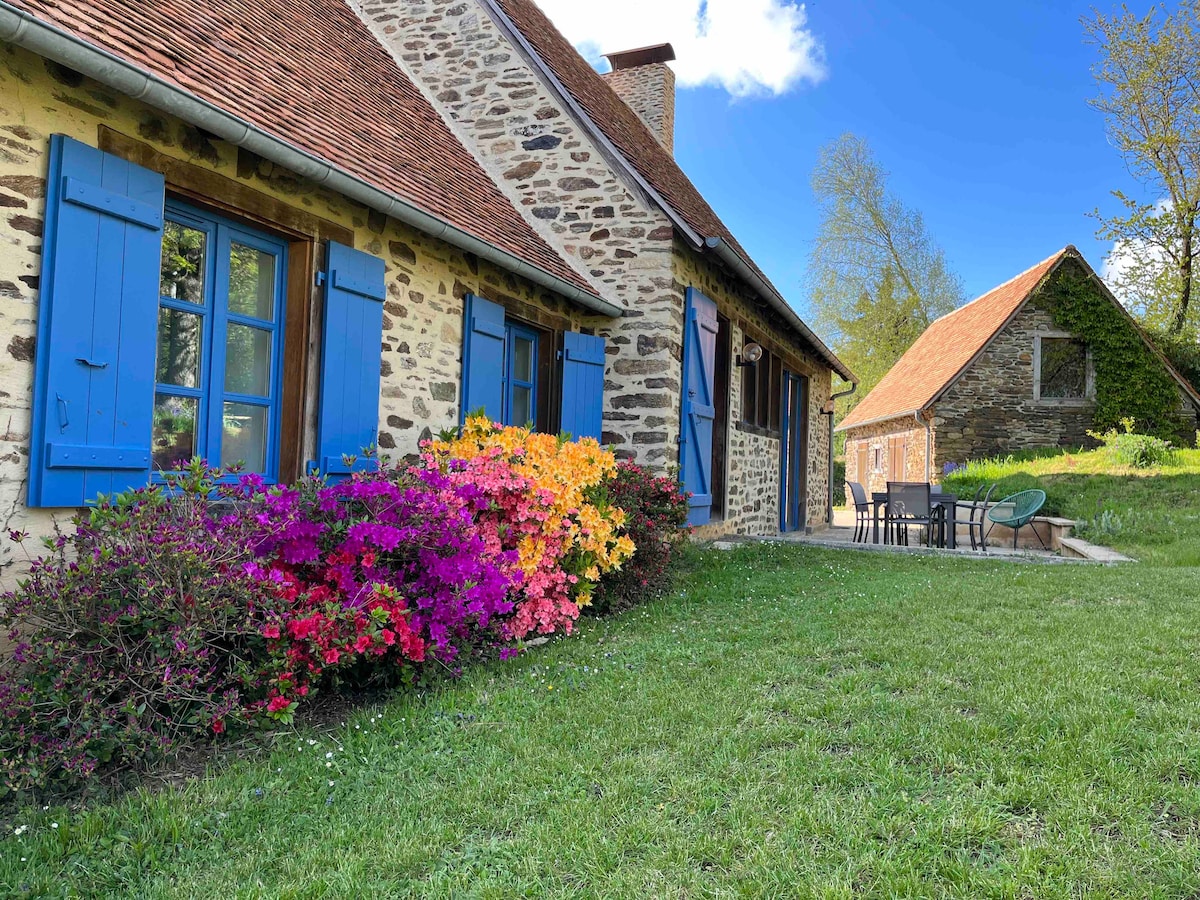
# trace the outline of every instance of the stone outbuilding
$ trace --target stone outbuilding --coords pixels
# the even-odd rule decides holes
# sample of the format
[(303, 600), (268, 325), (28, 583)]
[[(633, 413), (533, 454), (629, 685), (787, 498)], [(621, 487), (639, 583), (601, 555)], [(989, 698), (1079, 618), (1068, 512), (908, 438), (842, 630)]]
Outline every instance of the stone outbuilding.
[(833, 383), (853, 376), (772, 286), (678, 167), (672, 155), (674, 103), (669, 46), (613, 54), (613, 74), (597, 75), (530, 0), (374, 3), (361, 9), (340, 0), (275, 0), (117, 5), (85, 0), (15, 0), (0, 6), (0, 354), (0, 522), (38, 534), (97, 496), (154, 481), (178, 459), (197, 453), (217, 463), (240, 460), (269, 481), (289, 481), (313, 470), (340, 475), (365, 464), (363, 448), (396, 458), (416, 452), (420, 441), (481, 408), (498, 420), (599, 438), (623, 457), (682, 474), (701, 535), (820, 527), (828, 520)]
[(862, 483), (869, 491), (885, 491), (887, 481), (936, 481), (948, 465), (1024, 450), (1090, 446), (1097, 403), (1094, 350), (1081, 335), (1056, 325), (1053, 290), (1059, 279), (1070, 278), (1099, 301), (1120, 311), (1118, 341), (1148, 352), (1151, 365), (1165, 374), (1180, 434), (1193, 436), (1200, 411), (1200, 395), (1165, 359), (1075, 248), (1070, 246), (967, 304), (935, 321), (835, 430), (846, 434), (846, 481)]

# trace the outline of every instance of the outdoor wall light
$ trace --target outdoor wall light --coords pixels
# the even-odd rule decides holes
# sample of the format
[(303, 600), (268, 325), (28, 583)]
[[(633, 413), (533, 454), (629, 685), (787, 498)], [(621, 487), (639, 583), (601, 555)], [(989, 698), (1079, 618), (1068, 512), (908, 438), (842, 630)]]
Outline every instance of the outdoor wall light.
[(737, 356), (736, 361), (737, 366), (756, 365), (762, 358), (764, 352), (762, 346), (754, 342), (750, 342), (743, 346), (742, 353)]

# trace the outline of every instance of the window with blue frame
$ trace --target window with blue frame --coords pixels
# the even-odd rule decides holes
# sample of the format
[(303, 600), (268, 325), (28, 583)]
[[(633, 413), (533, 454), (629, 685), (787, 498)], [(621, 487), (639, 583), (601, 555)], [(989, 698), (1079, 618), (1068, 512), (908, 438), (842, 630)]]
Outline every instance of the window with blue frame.
[(513, 323), (507, 323), (505, 329), (504, 404), (502, 420), (506, 425), (522, 426), (537, 422), (537, 389), (538, 333), (532, 329)]
[(215, 465), (243, 464), (246, 471), (259, 473), (268, 480), (277, 480), (281, 384), (283, 299), (285, 295), (286, 242), (185, 205), (167, 201), (161, 255), (153, 427), (152, 464), (155, 472), (176, 470), (180, 461), (199, 455)]

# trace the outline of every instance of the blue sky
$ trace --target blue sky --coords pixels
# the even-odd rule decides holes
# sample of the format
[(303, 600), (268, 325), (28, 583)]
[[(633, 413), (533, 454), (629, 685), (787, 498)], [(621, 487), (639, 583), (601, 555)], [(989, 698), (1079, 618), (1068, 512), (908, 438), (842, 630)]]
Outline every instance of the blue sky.
[(734, 98), (721, 86), (683, 87), (677, 93), (676, 157), (725, 221), (790, 301), (805, 310), (804, 276), (809, 247), (818, 225), (808, 179), (820, 147), (848, 130), (866, 138), (890, 177), (890, 187), (910, 206), (920, 211), (971, 299), (1068, 244), (1075, 244), (1098, 271), (1109, 247), (1095, 238), (1096, 223), (1086, 215), (1092, 208), (1113, 209), (1112, 188), (1137, 192), (1119, 154), (1107, 143), (1102, 116), (1086, 103), (1096, 93), (1090, 71), (1097, 49), (1085, 43), (1080, 17), (1090, 11), (1087, 2), (1013, 0), (998, 5), (944, 0), (814, 0), (806, 5), (806, 31), (824, 46), (825, 77), (814, 84), (804, 80), (781, 94)]

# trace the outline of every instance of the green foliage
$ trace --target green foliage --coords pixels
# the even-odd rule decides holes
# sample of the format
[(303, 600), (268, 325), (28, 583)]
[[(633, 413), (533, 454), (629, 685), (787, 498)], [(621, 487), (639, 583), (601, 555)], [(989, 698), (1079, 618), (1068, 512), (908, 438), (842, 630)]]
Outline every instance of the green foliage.
[(617, 569), (604, 573), (597, 585), (588, 610), (600, 614), (620, 611), (670, 590), (683, 546), (688, 542), (686, 524), (689, 509), (688, 500), (681, 492), (678, 477), (656, 475), (631, 462), (623, 461), (618, 465), (616, 475), (607, 485), (608, 501), (625, 511), (626, 518), (623, 530), (635, 543), (634, 555)]
[(1106, 448), (1087, 451), (1046, 451), (1017, 454), (1009, 457), (971, 462), (942, 480), (945, 485), (960, 496), (973, 496), (977, 487), (998, 483), (994, 497), (1007, 495), (1021, 489), (1038, 488), (1048, 493), (1043, 514), (1061, 516), (1085, 523), (1083, 535), (1149, 563), (1174, 566), (1200, 566), (1200, 516), (1196, 513), (1200, 487), (1200, 449), (1177, 449), (1168, 461), (1148, 470), (1117, 463)]
[(834, 348), (861, 380), (859, 392), (838, 403), (842, 415), (865, 396), (934, 319), (954, 309), (964, 298), (959, 278), (947, 269), (944, 253), (928, 233), (921, 216), (888, 190), (887, 176), (864, 140), (848, 133), (823, 148), (811, 178), (822, 220), (810, 257), (810, 302), (819, 325), (834, 336)]
[(1114, 428), (1102, 433), (1089, 431), (1090, 436), (1100, 441), (1115, 463), (1141, 469), (1150, 468), (1168, 463), (1175, 458), (1170, 442), (1154, 436), (1134, 432), (1135, 421), (1131, 418), (1126, 418), (1121, 421), (1122, 431)]
[(1200, 386), (1200, 329), (1189, 327), (1178, 333), (1172, 333), (1167, 329), (1152, 327), (1145, 328), (1148, 335), (1156, 346), (1167, 358), (1178, 372), (1194, 387)]
[(1093, 214), (1101, 223), (1099, 237), (1114, 242), (1114, 286), (1147, 321), (1177, 334), (1196, 321), (1191, 307), (1200, 255), (1200, 92), (1195, 77), (1200, 68), (1200, 0), (1182, 0), (1172, 13), (1155, 7), (1142, 17), (1123, 6), (1108, 15), (1097, 11), (1083, 22), (1086, 34), (1098, 47), (1100, 58), (1092, 70), (1101, 93), (1091, 104), (1105, 114), (1109, 140), (1122, 154), (1128, 170), (1157, 202), (1145, 203), (1118, 190), (1112, 193), (1126, 207), (1123, 214), (1109, 217)]
[(1155, 353), (1146, 346), (1125, 314), (1105, 297), (1093, 282), (1074, 267), (1063, 266), (1052, 280), (1043, 287), (1040, 297), (1048, 303), (1056, 325), (1082, 339), (1090, 350), (1095, 376), (1095, 400), (1094, 425), (1100, 430), (1115, 429), (1124, 418), (1132, 418), (1141, 423), (1148, 433), (1163, 437), (1177, 437), (1183, 424), (1180, 417), (1178, 386)]
[(835, 459), (834, 464), (833, 487), (833, 494), (835, 506), (845, 504), (846, 462), (844, 456)]
[(1194, 570), (1055, 565), (855, 553), (789, 545), (757, 545), (729, 552), (689, 550), (696, 562), (673, 595), (622, 616), (583, 621), (578, 635), (507, 663), (473, 666), (437, 690), (399, 693), (366, 708), (331, 711), (325, 727), (281, 735), (271, 752), (247, 752), (211, 774), (85, 806), (13, 809), (0, 827), (0, 897), (289, 897), (558, 898), (736, 897), (751, 898), (1181, 898), (1194, 896), (1200, 864), (1197, 818), (1200, 646)]

